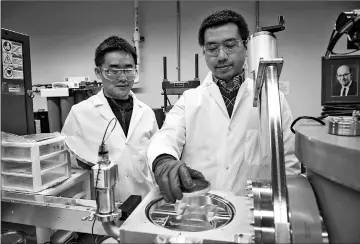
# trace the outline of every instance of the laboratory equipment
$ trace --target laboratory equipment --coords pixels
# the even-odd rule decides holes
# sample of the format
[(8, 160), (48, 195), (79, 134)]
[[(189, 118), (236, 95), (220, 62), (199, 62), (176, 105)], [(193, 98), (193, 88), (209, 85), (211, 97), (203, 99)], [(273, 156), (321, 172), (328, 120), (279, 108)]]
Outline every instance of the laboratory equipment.
[(169, 107), (168, 104), (168, 100), (169, 102), (168, 96), (171, 95), (178, 95), (178, 96), (182, 95), (184, 91), (189, 89), (199, 87), (200, 83), (198, 76), (198, 54), (195, 54), (195, 76), (194, 80), (184, 81), (171, 81), (167, 79), (167, 58), (163, 56), (163, 71), (164, 79), (163, 77), (162, 87), (163, 91), (162, 94), (164, 97), (164, 105), (163, 109), (164, 113), (168, 112), (171, 108), (171, 103)]

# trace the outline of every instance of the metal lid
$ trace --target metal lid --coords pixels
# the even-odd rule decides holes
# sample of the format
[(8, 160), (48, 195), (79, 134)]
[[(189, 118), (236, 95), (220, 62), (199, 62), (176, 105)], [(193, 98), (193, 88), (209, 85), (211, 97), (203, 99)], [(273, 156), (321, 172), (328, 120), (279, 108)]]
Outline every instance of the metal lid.
[(189, 196), (197, 196), (202, 195), (210, 191), (211, 187), (211, 183), (208, 181), (204, 179), (194, 179), (193, 182), (196, 185), (190, 190), (186, 189), (182, 189), (184, 197)]
[(16, 244), (25, 243), (26, 238), (26, 234), (22, 232), (16, 231), (8, 231), (6, 232), (1, 234), (1, 243)]
[(333, 117), (329, 122), (329, 128), (328, 132), (329, 134), (345, 136), (360, 136), (360, 121), (358, 117), (356, 116), (344, 116), (342, 117)]

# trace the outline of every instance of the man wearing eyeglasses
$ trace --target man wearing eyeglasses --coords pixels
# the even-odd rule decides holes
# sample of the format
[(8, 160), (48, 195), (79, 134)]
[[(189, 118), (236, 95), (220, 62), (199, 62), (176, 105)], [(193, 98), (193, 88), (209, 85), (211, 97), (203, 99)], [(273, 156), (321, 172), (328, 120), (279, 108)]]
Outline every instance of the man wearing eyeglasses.
[(116, 186), (115, 195), (115, 200), (124, 201), (131, 195), (140, 195), (145, 196), (154, 185), (146, 159), (146, 147), (151, 137), (159, 129), (152, 109), (136, 98), (135, 94), (131, 91), (138, 71), (136, 70), (137, 56), (134, 47), (121, 37), (111, 36), (105, 40), (95, 49), (95, 75), (102, 80), (103, 88), (99, 93), (80, 103), (73, 106), (63, 126), (62, 133), (67, 135), (66, 146), (76, 157), (80, 166), (84, 168), (90, 167), (97, 163), (99, 147), (105, 139), (105, 146), (108, 151), (110, 160), (118, 165), (119, 173), (119, 181)]
[[(222, 10), (214, 13), (204, 19), (199, 30), (198, 41), (203, 50), (206, 62), (210, 72), (203, 82), (198, 88), (185, 91), (169, 113), (161, 129), (154, 136), (149, 143), (147, 155), (157, 183), (165, 200), (169, 202), (182, 199), (184, 192), (194, 189), (194, 179), (206, 179), (211, 182), (211, 189), (230, 191), (238, 195), (245, 193), (246, 181), (261, 178), (270, 178), (270, 165), (266, 165), (264, 159), (267, 155), (261, 156), (258, 109), (253, 107), (253, 96), (254, 92), (253, 81), (247, 78), (243, 67), (247, 53), (247, 39), (249, 35), (248, 27), (242, 16), (230, 10)], [(288, 174), (296, 174), (300, 172), (300, 165), (294, 154), (294, 137), (290, 130), (292, 119), (291, 113), (282, 93), (281, 101), (286, 170)]]
[(352, 76), (350, 67), (347, 65), (342, 65), (337, 69), (337, 73), (336, 77), (338, 82), (335, 83), (333, 87), (333, 96), (356, 96), (358, 95), (357, 86), (357, 82), (352, 80)]

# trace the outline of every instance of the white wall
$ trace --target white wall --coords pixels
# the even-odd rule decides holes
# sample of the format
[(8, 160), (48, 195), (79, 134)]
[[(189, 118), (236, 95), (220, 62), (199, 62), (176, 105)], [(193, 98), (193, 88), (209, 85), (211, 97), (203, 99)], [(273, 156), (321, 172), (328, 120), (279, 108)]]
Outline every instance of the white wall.
[[(129, 1), (23, 1), (1, 1), (1, 27), (28, 34), (31, 42), (32, 79), (34, 84), (49, 84), (69, 76), (89, 76), (95, 81), (94, 68), (94, 51), (98, 44), (110, 35), (118, 35), (131, 41), (133, 32), (133, 3)], [(282, 1), (276, 2), (260, 1), (260, 26), (277, 24), (277, 15), (285, 15), (286, 28), (284, 32), (277, 33), (279, 56), (284, 58), (284, 65), (281, 80), (290, 81), (290, 93), (287, 97), (294, 116), (308, 115), (317, 116), (321, 111), (320, 99), (321, 93), (321, 58), (324, 54), (336, 18), (343, 11), (349, 11), (360, 7), (358, 2), (313, 2), (309, 1), (289, 2)], [(140, 3), (140, 35), (145, 37), (145, 42), (141, 43), (141, 83), (137, 86), (145, 88), (145, 93), (138, 94), (139, 98), (154, 108), (158, 108), (162, 105), (161, 84), (163, 78), (162, 57), (166, 55), (168, 63), (168, 79), (177, 80), (177, 72), (176, 1), (145, 1)], [(255, 1), (196, 1), (184, 1), (180, 3), (181, 13), (181, 80), (194, 79), (194, 55), (199, 52), (199, 75), (201, 79), (205, 77), (207, 69), (201, 50), (197, 43), (197, 32), (201, 22), (211, 11), (218, 9), (229, 8), (243, 14), (248, 23), (251, 32), (255, 32)], [(34, 101), (34, 110), (47, 107), (45, 100), (37, 97)], [(340, 40), (336, 50), (345, 51), (345, 40)]]

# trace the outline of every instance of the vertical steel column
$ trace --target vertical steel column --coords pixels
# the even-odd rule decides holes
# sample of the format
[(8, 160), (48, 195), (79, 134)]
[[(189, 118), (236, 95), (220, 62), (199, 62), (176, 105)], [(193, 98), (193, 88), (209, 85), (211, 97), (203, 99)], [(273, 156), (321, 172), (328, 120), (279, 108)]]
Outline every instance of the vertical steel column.
[(276, 64), (271, 64), (266, 67), (265, 74), (266, 74), (265, 85), (265, 96), (266, 100), (261, 102), (266, 102), (267, 111), (268, 113), (269, 143), (271, 155), (271, 170), (272, 188), (274, 212), (275, 232), (275, 239), (276, 243), (291, 243), (290, 234), (290, 227), (288, 215), (288, 205), (286, 181), (284, 151), (282, 125), (281, 112), (280, 97), (278, 85), (278, 72)]

